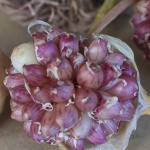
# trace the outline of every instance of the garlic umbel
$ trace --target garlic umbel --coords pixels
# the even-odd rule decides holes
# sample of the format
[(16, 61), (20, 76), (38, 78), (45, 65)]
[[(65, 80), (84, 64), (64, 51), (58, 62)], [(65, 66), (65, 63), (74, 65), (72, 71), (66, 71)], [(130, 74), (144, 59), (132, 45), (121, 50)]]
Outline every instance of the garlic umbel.
[(133, 39), (135, 43), (139, 48), (141, 50), (144, 52), (144, 58), (148, 60), (150, 60), (150, 44), (149, 46), (150, 38), (150, 27), (149, 29), (150, 23), (150, 1), (148, 0), (139, 0), (135, 6), (136, 11), (135, 12), (131, 19), (131, 25), (133, 26), (134, 30), (134, 32)]
[[(104, 148), (105, 149), (119, 150), (126, 147), (132, 130), (136, 127), (137, 120), (141, 111), (148, 107), (147, 103), (143, 101), (143, 96), (141, 93), (142, 90), (139, 79), (139, 73), (135, 63), (133, 53), (129, 46), (120, 40), (116, 38), (105, 35), (94, 35), (92, 40), (87, 40), (89, 39), (82, 40), (72, 33), (67, 33), (63, 31), (55, 29), (45, 23), (42, 25), (38, 21), (33, 24), (41, 26), (40, 30), (33, 32), (30, 31), (31, 25), (29, 25), (29, 30), (34, 39), (32, 43), (21, 44), (13, 50), (18, 52), (13, 52), (11, 56), (12, 65), (6, 70), (9, 70), (4, 82), (10, 93), (11, 97), (11, 108), (12, 112), (11, 117), (16, 120), (24, 123), (23, 127), (27, 135), (39, 143), (45, 142), (54, 145), (67, 144), (71, 149), (78, 150), (87, 150)], [(116, 145), (118, 137), (121, 139), (119, 145)], [(28, 60), (28, 56), (30, 60), (32, 56), (34, 61), (29, 61)]]

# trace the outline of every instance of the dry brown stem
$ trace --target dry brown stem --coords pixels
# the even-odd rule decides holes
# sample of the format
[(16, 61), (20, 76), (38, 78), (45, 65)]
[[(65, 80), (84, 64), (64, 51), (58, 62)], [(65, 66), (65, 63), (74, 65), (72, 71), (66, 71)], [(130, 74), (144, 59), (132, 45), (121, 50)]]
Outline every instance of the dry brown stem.
[(95, 28), (88, 33), (87, 37), (90, 37), (92, 33), (98, 34), (99, 33), (109, 24), (119, 15), (126, 9), (137, 1), (138, 0), (121, 0), (117, 5), (106, 14), (102, 20), (100, 20), (100, 21)]
[(31, 21), (38, 20), (42, 20), (50, 23), (54, 26), (57, 27), (74, 32), (82, 33), (89, 28), (97, 11), (103, 0), (99, 0), (98, 5), (94, 5), (94, 0), (60, 0), (62, 1), (54, 0), (23, 0), (25, 1), (19, 0), (0, 0), (0, 9), (11, 16), (11, 18), (19, 22), (24, 26), (27, 26)]
[(4, 105), (7, 95), (8, 97), (8, 91), (5, 86), (4, 87), (3, 81), (5, 77), (5, 69), (10, 65), (10, 61), (8, 57), (0, 50), (0, 114), (3, 110)]

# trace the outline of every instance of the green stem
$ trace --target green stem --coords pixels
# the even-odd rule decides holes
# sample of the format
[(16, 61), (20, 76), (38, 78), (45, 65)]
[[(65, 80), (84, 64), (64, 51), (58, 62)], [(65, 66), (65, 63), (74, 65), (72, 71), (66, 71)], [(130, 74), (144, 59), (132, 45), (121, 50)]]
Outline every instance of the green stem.
[(98, 34), (99, 33), (110, 23), (120, 14), (126, 9), (130, 6), (134, 4), (137, 0), (122, 0), (113, 8), (100, 20), (99, 21), (95, 27), (89, 32), (88, 33), (86, 37), (90, 37), (92, 33)]
[(98, 11), (96, 16), (88, 32), (89, 34), (92, 30), (93, 32), (93, 30), (97, 25), (102, 18), (117, 4), (118, 0), (105, 0), (103, 4)]

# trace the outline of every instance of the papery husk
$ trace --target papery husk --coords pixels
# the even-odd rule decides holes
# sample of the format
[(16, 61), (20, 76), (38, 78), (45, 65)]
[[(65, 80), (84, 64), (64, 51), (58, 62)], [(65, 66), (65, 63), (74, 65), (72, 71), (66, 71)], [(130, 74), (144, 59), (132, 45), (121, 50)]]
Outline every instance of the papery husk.
[[(134, 116), (130, 121), (126, 122), (122, 122), (119, 128), (118, 134), (116, 135), (114, 135), (108, 139), (108, 140), (105, 144), (97, 145), (92, 145), (88, 143), (85, 144), (85, 150), (125, 150), (128, 145), (128, 144), (132, 131), (136, 130), (137, 124), (137, 122), (140, 117), (141, 116), (145, 114), (150, 114), (150, 96), (148, 96), (146, 92), (141, 85), (140, 81), (140, 77), (139, 72), (134, 59), (134, 55), (132, 49), (125, 43), (119, 39), (106, 35), (100, 34), (102, 35), (96, 35), (99, 37), (105, 39), (113, 46), (119, 51), (125, 55), (129, 60), (130, 61), (137, 72), (137, 78), (139, 89), (138, 95), (136, 99), (136, 111)], [(66, 148), (65, 150), (70, 150)]]

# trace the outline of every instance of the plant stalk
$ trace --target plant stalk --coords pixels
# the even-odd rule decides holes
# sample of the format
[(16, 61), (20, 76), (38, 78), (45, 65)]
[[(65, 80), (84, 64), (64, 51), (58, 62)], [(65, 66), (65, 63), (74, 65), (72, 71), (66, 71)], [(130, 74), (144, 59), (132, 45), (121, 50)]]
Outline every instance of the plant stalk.
[(103, 19), (100, 20), (97, 24), (86, 36), (88, 38), (90, 37), (92, 33), (97, 34), (99, 33), (109, 24), (119, 15), (130, 6), (134, 4), (137, 0), (122, 0), (114, 7), (105, 15)]
[(104, 16), (119, 2), (119, 0), (105, 0), (103, 4), (102, 3), (102, 7), (101, 5), (100, 7), (92, 24), (87, 34), (93, 30)]

